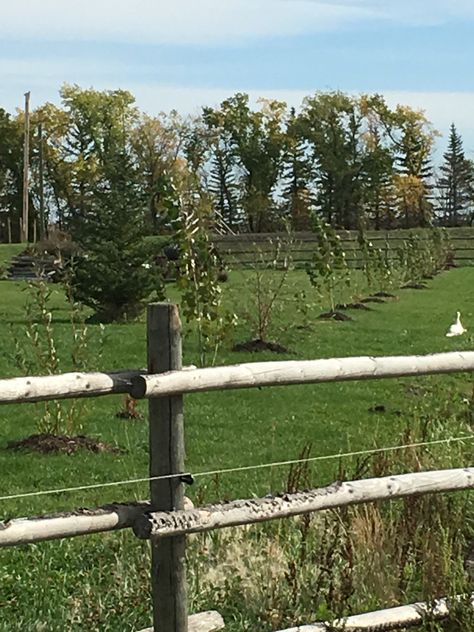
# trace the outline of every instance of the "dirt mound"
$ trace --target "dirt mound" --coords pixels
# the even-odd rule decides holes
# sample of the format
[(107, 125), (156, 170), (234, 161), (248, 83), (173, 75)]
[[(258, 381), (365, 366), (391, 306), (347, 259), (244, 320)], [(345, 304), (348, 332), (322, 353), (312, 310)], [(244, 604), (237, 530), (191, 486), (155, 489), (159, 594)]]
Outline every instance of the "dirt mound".
[(418, 290), (427, 289), (428, 286), (424, 283), (409, 283), (404, 285), (400, 287), (402, 287), (402, 289), (414, 289)]
[(347, 321), (352, 321), (353, 319), (352, 317), (339, 311), (328, 311), (330, 312), (325, 312), (319, 315), (318, 319), (326, 320)]
[(393, 294), (388, 292), (382, 291), (378, 291), (380, 292), (377, 292), (372, 295), (373, 297), (384, 298), (397, 298), (396, 295)]
[(365, 304), (366, 303), (372, 303), (383, 304), (386, 302), (383, 298), (375, 296), (369, 296), (369, 297), (362, 299), (361, 302)]
[(266, 341), (259, 339), (255, 339), (248, 341), (244, 342), (235, 344), (231, 350), (241, 352), (253, 352), (270, 351), (276, 353), (289, 353), (288, 349), (278, 343)]
[(95, 439), (81, 435), (75, 436), (55, 435), (43, 433), (33, 435), (21, 440), (9, 442), (6, 449), (15, 450), (24, 450), (43, 453), (43, 454), (54, 453), (59, 453), (72, 454), (81, 449), (85, 449), (97, 453), (107, 452), (120, 453), (124, 451), (117, 447)]
[(338, 304), (335, 306), (336, 310), (355, 309), (357, 310), (372, 311), (371, 308), (364, 304), (359, 302), (355, 302), (353, 303), (344, 303)]

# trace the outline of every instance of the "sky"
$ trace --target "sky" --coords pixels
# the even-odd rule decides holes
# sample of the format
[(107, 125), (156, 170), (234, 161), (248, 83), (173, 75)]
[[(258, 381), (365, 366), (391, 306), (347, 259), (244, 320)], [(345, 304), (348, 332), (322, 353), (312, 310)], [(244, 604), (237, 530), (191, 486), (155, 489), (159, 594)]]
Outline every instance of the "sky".
[(201, 105), (215, 106), (235, 92), (248, 92), (255, 103), (258, 97), (277, 98), (297, 107), (304, 97), (319, 90), (339, 90), (355, 93), (382, 93), (390, 105), (401, 103), (423, 110), (443, 136), (437, 142), (439, 157), (445, 149), (450, 125), (453, 121), (463, 138), (466, 155), (474, 159), (474, 37), (474, 0), (81, 0), (25, 0), (21, 2), (5, 1), (0, 10), (0, 107), (12, 112), (23, 105), (25, 91), (31, 91), (31, 108), (48, 101), (59, 103), (58, 91), (64, 82), (100, 89), (128, 88), (135, 96), (138, 106), (150, 114), (176, 109), (183, 114), (198, 112)]

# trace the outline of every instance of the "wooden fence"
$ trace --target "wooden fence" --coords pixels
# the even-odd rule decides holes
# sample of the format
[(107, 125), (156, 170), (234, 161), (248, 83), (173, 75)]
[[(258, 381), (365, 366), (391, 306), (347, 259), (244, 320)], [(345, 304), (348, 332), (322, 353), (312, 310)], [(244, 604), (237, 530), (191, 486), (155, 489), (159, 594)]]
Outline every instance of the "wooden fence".
[[(149, 466), (150, 500), (146, 502), (117, 504), (63, 514), (7, 520), (0, 524), (0, 546), (10, 546), (127, 528), (132, 528), (137, 537), (150, 539), (152, 556), (151, 571), (153, 610), (153, 632), (210, 632), (224, 628), (224, 622), (218, 612), (207, 612), (188, 616), (185, 559), (186, 538), (189, 534), (239, 525), (250, 524), (355, 504), (431, 493), (450, 492), (474, 488), (474, 467), (422, 472), (335, 483), (327, 487), (273, 497), (242, 500), (195, 508), (186, 508), (184, 488), (190, 473), (186, 471), (184, 457), (183, 395), (190, 392), (352, 380), (359, 380), (457, 372), (474, 371), (474, 352), (443, 353), (424, 356), (364, 357), (303, 361), (261, 362), (201, 369), (182, 368), (181, 327), (177, 305), (153, 304), (148, 306), (147, 330), (148, 368), (108, 373), (77, 373), (0, 380), (0, 403), (20, 403), (124, 393), (149, 399)], [(421, 622), (424, 609), (437, 618), (446, 617), (450, 607), (442, 598), (435, 604), (414, 604), (349, 617), (344, 620), (311, 624), (280, 632), (321, 632), (327, 630), (397, 629)]]
[[(289, 238), (283, 233), (243, 233), (235, 235), (216, 235), (213, 240), (217, 250), (225, 262), (232, 266), (248, 267), (255, 264), (257, 248), (261, 258), (270, 260), (275, 249), (274, 244), (277, 237), (284, 242)], [(446, 228), (453, 249), (454, 263), (461, 266), (468, 265), (474, 265), (474, 227)], [(411, 235), (421, 235), (426, 234), (426, 229), (399, 229), (388, 231), (368, 231), (365, 236), (377, 247), (383, 249), (387, 240), (394, 253)], [(298, 267), (302, 267), (310, 259), (317, 244), (316, 234), (309, 232), (296, 232), (294, 236), (294, 242), (291, 247), (293, 263)], [(356, 231), (338, 231), (345, 254), (350, 267), (360, 267), (361, 261)]]

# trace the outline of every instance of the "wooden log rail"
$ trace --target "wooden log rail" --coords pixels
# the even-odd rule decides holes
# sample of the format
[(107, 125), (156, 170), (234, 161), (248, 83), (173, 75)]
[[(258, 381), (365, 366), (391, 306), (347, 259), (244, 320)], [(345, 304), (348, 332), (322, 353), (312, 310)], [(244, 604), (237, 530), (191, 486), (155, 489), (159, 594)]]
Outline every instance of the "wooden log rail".
[(256, 523), (367, 502), (401, 498), (408, 496), (432, 493), (460, 491), (474, 488), (474, 467), (459, 469), (452, 469), (414, 473), (345, 482), (337, 482), (327, 487), (278, 496), (234, 501), (195, 509), (170, 512), (149, 512), (136, 519), (133, 529), (138, 538), (159, 538), (208, 531), (220, 528)]
[(95, 509), (79, 509), (72, 512), (66, 513), (8, 520), (0, 522), (0, 547), (5, 547), (76, 536), (110, 531), (132, 527), (136, 519), (151, 506), (147, 502), (122, 504), (118, 503), (106, 505)]
[(457, 596), (449, 600), (445, 598), (436, 599), (432, 604), (422, 602), (350, 616), (335, 621), (298, 626), (278, 631), (282, 632), (335, 632), (339, 630), (346, 632), (379, 632), (417, 626), (423, 623), (425, 617), (436, 620), (441, 620), (447, 618), (450, 612), (450, 605), (454, 600), (460, 603), (466, 602), (470, 607), (474, 607), (474, 592), (471, 596)]
[(474, 351), (441, 353), (421, 356), (353, 357), (299, 361), (259, 362), (198, 369), (188, 372), (176, 371), (153, 375), (141, 375), (132, 378), (131, 395), (136, 398), (147, 398), (160, 397), (192, 392), (300, 384), (367, 379), (374, 379), (444, 373), (474, 371)]
[[(29, 403), (58, 399), (80, 398), (129, 393), (133, 378), (146, 373), (146, 369), (140, 368), (108, 372), (94, 372), (88, 373), (76, 372), (54, 375), (23, 377), (0, 379), (0, 404)], [(181, 368), (184, 372), (196, 369), (196, 365), (191, 365)]]
[(113, 372), (96, 372), (90, 373), (74, 372), (56, 375), (25, 377), (19, 377), (0, 380), (0, 404), (36, 402), (56, 399), (79, 398), (114, 394), (129, 393), (132, 378), (145, 372), (145, 369), (132, 369)]
[[(132, 527), (138, 517), (142, 516), (151, 506), (148, 500), (139, 502), (119, 503), (112, 503), (96, 508), (82, 508), (67, 512), (31, 517), (19, 518), (0, 521), (0, 548), (44, 541), (118, 530)], [(184, 500), (184, 509), (194, 509), (194, 503), (185, 495)]]

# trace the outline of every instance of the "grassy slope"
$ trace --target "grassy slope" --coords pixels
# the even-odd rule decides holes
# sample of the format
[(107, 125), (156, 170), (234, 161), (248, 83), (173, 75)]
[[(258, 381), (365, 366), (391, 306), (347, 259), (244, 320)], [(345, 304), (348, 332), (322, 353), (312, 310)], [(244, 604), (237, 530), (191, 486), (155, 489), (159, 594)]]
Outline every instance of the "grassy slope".
[(25, 244), (0, 244), (0, 268), (8, 265), (8, 264), (13, 257), (21, 252), (25, 249)]
[[(377, 382), (348, 383), (188, 395), (185, 410), (188, 469), (196, 471), (296, 458), (306, 444), (312, 444), (312, 454), (324, 454), (389, 444), (395, 441), (399, 429), (408, 422), (405, 385), (413, 380), (388, 380)], [(127, 534), (113, 534), (1, 551), (0, 590), (0, 630), (81, 630), (89, 628), (104, 630), (133, 630), (149, 624), (149, 605), (142, 595), (146, 584), (146, 546)], [(448, 339), (443, 334), (459, 308), (469, 331), (474, 328), (474, 268), (463, 268), (444, 273), (431, 282), (428, 291), (401, 290), (399, 301), (375, 306), (372, 312), (354, 314), (354, 323), (316, 322), (316, 309), (311, 314), (312, 330), (298, 330), (290, 307), (272, 336), (293, 350), (286, 358), (310, 358), (369, 354), (408, 354), (472, 348), (471, 337)], [(125, 422), (114, 417), (121, 400), (115, 397), (91, 401), (84, 412), (84, 433), (97, 436), (129, 449), (125, 455), (38, 456), (5, 452), (7, 441), (33, 434), (35, 417), (40, 413), (39, 405), (9, 406), (0, 408), (0, 458), (1, 494), (147, 476), (147, 430), (145, 422)], [(147, 497), (146, 485), (131, 486), (1, 502), (1, 515), (10, 517), (71, 509), (76, 506), (94, 506), (108, 501)], [(282, 487), (287, 471), (273, 469), (197, 481), (189, 494), (209, 499), (265, 493)], [(101, 366), (111, 369), (144, 365), (145, 354), (145, 323), (110, 326)], [(13, 348), (9, 322), (20, 332), (23, 325), (21, 284), (0, 281), (0, 329), (3, 341), (0, 372), (4, 376), (17, 374), (11, 359)], [(54, 287), (54, 314), (59, 348), (67, 348), (66, 312), (60, 291)], [(231, 275), (230, 293), (240, 309), (249, 298), (245, 291), (248, 279), (243, 272)], [(275, 358), (271, 355), (256, 356), (222, 352), (219, 364)], [(335, 464), (315, 468), (315, 481), (324, 484), (333, 479)], [(469, 384), (467, 376), (423, 378), (435, 384), (440, 380), (458, 383), (460, 392)], [(185, 340), (185, 364), (197, 361), (194, 339)], [(290, 295), (307, 282), (303, 273), (294, 272)], [(388, 413), (379, 415), (367, 411), (371, 406), (384, 403)], [(243, 338), (249, 334), (242, 324), (238, 335)]]

